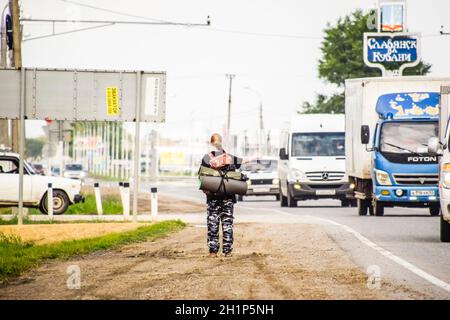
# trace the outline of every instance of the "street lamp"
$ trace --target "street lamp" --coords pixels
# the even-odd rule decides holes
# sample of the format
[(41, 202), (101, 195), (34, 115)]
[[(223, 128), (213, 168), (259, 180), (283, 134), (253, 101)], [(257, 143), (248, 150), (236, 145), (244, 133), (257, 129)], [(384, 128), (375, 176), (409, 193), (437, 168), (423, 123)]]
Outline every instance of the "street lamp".
[(258, 149), (259, 153), (263, 153), (260, 151), (265, 151), (263, 147), (262, 149), (263, 143), (262, 144), (263, 139), (263, 133), (264, 129), (263, 118), (263, 109), (262, 96), (259, 92), (252, 88), (248, 86), (247, 86), (243, 88), (248, 91), (252, 92), (258, 96), (260, 102), (259, 105), (259, 128)]

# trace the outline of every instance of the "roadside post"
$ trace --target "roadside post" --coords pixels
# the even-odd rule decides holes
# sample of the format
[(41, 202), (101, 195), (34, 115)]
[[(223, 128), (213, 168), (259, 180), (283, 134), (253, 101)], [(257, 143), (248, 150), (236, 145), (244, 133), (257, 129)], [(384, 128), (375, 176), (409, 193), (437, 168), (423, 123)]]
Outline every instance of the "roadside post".
[(124, 182), (123, 185), (123, 211), (125, 219), (126, 220), (128, 220), (130, 215), (130, 191), (129, 186), (130, 188), (129, 182)]
[(24, 173), (24, 161), (25, 151), (24, 153), (25, 143), (25, 98), (26, 92), (25, 94), (26, 87), (25, 89), (26, 75), (23, 67), (20, 71), (20, 96), (19, 127), (19, 152), (20, 156), (19, 161), (19, 193), (18, 216), (18, 224), (21, 225), (23, 224), (24, 209), (23, 206), (23, 195)]
[(138, 203), (139, 188), (140, 170), (141, 157), (140, 148), (140, 131), (141, 101), (142, 79), (142, 72), (138, 71), (136, 74), (136, 111), (135, 128), (135, 132), (134, 159), (134, 166), (133, 195), (133, 221), (137, 223)]
[(154, 187), (152, 188), (151, 189), (151, 221), (154, 222), (156, 221), (158, 212), (158, 202), (157, 189), (158, 188)]
[(53, 221), (53, 192), (52, 183), (48, 183), (47, 200), (47, 209), (48, 217), (50, 221)]
[(94, 190), (96, 202), (97, 211), (98, 215), (103, 215), (103, 212), (102, 203), (100, 190), (99, 183), (94, 183)]
[(119, 191), (121, 202), (123, 208), (124, 205), (123, 189), (123, 182), (120, 182), (118, 183), (119, 187)]

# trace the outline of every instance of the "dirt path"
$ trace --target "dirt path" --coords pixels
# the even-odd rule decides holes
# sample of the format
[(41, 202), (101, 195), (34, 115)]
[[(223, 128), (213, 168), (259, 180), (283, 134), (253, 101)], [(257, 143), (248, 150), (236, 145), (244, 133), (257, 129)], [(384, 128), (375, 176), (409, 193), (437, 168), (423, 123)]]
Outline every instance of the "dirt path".
[[(191, 226), (180, 232), (164, 239), (124, 247), (120, 250), (97, 253), (63, 262), (59, 261), (51, 262), (16, 280), (8, 286), (0, 287), (0, 299), (182, 299), (354, 299), (429, 298), (404, 286), (382, 281), (381, 290), (369, 290), (366, 285), (367, 277), (326, 234), (320, 226), (301, 224), (237, 224), (235, 228), (235, 249), (233, 258), (206, 258), (205, 239), (206, 228)], [(69, 290), (66, 286), (66, 267), (76, 264), (80, 266), (82, 287), (78, 290)]]

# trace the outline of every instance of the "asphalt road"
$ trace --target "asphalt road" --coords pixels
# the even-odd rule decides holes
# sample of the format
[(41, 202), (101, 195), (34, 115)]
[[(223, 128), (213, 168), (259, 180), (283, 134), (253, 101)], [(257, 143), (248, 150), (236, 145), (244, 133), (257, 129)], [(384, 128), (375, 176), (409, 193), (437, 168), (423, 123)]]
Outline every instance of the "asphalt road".
[[(439, 242), (439, 217), (431, 217), (426, 209), (387, 208), (384, 217), (375, 217), (371, 216), (361, 217), (357, 215), (356, 208), (340, 208), (340, 201), (332, 200), (309, 201), (299, 202), (299, 208), (281, 208), (279, 204), (274, 197), (248, 197), (236, 205), (235, 216), (243, 215), (249, 212), (260, 214), (270, 213), (292, 219), (303, 218), (308, 222), (322, 224), (327, 229), (329, 236), (337, 242), (357, 264), (366, 270), (375, 266), (380, 272), (381, 278), (385, 277), (412, 287), (419, 292), (425, 292), (436, 298), (450, 299), (450, 244)], [(158, 184), (158, 192), (188, 199), (204, 200), (204, 196), (192, 182), (163, 182)], [(149, 183), (143, 183), (143, 189), (149, 188)]]

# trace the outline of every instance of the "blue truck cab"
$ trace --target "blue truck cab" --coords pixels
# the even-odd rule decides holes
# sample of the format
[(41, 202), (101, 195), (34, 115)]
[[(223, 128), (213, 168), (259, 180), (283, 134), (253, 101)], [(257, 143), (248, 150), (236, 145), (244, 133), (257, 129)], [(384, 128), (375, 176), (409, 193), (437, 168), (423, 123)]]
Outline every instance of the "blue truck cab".
[[(411, 93), (390, 93), (379, 96), (376, 106), (376, 111), (379, 117), (375, 127), (373, 138), (373, 147), (367, 150), (371, 153), (372, 183), (371, 212), (377, 216), (383, 216), (385, 207), (428, 207), (431, 215), (439, 215), (438, 164), (438, 157), (428, 153), (427, 146), (429, 138), (438, 136), (439, 104), (439, 92), (413, 92)], [(366, 144), (369, 139), (368, 127), (366, 133), (362, 127), (361, 134), (362, 141), (366, 135)]]

